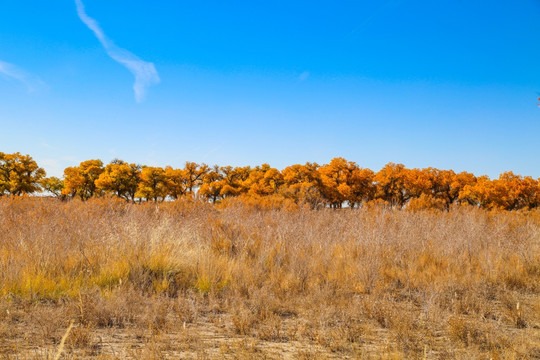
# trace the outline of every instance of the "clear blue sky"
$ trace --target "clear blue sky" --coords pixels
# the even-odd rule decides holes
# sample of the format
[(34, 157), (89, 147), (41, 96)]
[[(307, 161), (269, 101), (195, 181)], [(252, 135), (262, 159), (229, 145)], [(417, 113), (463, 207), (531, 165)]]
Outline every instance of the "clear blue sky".
[[(294, 1), (117, 1), (85, 0), (82, 16), (73, 0), (42, 1), (0, 0), (0, 151), (29, 153), (52, 175), (61, 175), (63, 168), (95, 157), (107, 162), (115, 158), (143, 164), (181, 167), (186, 160), (224, 165), (255, 165), (267, 162), (278, 168), (308, 161), (324, 163), (339, 155), (376, 171), (388, 162), (402, 163), (409, 167), (435, 167), (495, 176), (507, 170), (540, 178), (540, 109), (537, 104), (540, 90), (540, 0), (494, 1)], [(133, 87), (136, 78), (123, 62), (131, 59), (146, 66), (148, 76), (138, 96)], [(91, 27), (93, 18), (107, 39), (100, 41)]]

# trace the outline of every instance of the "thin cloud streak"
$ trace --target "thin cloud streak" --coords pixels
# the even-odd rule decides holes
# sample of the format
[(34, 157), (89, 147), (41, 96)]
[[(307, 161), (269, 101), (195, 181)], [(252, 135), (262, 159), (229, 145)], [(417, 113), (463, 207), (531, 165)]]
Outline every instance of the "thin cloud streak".
[(43, 82), (14, 64), (8, 63), (0, 60), (0, 74), (16, 80), (24, 84), (27, 88), (29, 92), (35, 91), (38, 86), (43, 84)]
[(302, 82), (308, 79), (310, 75), (309, 71), (305, 71), (301, 73), (298, 78), (299, 81)]
[(161, 81), (153, 63), (144, 61), (132, 53), (115, 45), (113, 41), (108, 38), (100, 27), (97, 21), (86, 14), (84, 5), (81, 0), (75, 0), (78, 15), (82, 22), (93, 32), (104, 48), (109, 56), (116, 61), (127, 68), (135, 76), (135, 81), (133, 87), (136, 101), (140, 102), (144, 100), (148, 87)]
[(363, 32), (366, 28), (370, 26), (377, 17), (384, 12), (391, 6), (397, 6), (400, 2), (400, 0), (388, 0), (379, 7), (368, 16), (355, 27), (349, 34), (349, 36), (353, 36), (358, 35)]

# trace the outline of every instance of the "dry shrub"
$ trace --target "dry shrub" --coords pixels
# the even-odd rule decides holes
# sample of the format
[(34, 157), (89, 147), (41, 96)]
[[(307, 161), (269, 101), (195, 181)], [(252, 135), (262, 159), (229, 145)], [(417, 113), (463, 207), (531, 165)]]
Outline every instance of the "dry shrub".
[(122, 328), (132, 324), (139, 318), (143, 310), (147, 308), (148, 303), (153, 304), (154, 302), (141, 296), (141, 294), (131, 289), (122, 289), (104, 296), (96, 290), (80, 294), (79, 299), (71, 303), (72, 313), (76, 314), (80, 323), (86, 325), (91, 325), (99, 327), (118, 327)]
[(430, 210), (442, 210), (446, 209), (446, 203), (444, 200), (436, 198), (432, 196), (422, 193), (419, 197), (411, 199), (407, 204), (407, 210), (413, 211)]
[(233, 330), (236, 334), (245, 335), (250, 335), (253, 329), (259, 320), (259, 318), (255, 312), (250, 308), (244, 305), (239, 304), (233, 308), (232, 313), (232, 324)]
[(262, 340), (278, 342), (285, 341), (289, 340), (283, 324), (283, 318), (275, 314), (271, 313), (265, 317), (262, 321), (258, 322), (255, 329), (256, 337)]
[[(238, 358), (277, 357), (287, 352), (302, 357), (336, 357), (434, 358), (535, 358), (540, 337), (540, 212), (490, 212), (470, 207), (454, 207), (446, 211), (423, 210), (408, 211), (394, 210), (387, 204), (369, 204), (360, 209), (313, 210), (281, 203), (253, 204), (241, 198), (228, 200), (216, 207), (191, 198), (163, 204), (131, 204), (111, 199), (61, 202), (43, 198), (0, 199), (0, 341), (28, 352), (48, 353), (44, 346), (58, 342), (71, 318), (77, 320), (68, 343), (75, 352), (86, 347), (89, 355), (98, 338), (112, 337), (108, 332), (124, 334), (125, 344), (104, 345), (102, 356), (106, 356), (109, 347), (124, 355), (138, 357), (158, 358), (173, 354), (189, 357), (213, 357), (221, 347), (224, 353)], [(219, 342), (239, 340), (227, 348)], [(214, 352), (208, 350), (208, 342), (215, 344)]]
[(300, 350), (294, 354), (293, 358), (297, 360), (313, 360), (324, 359), (328, 358), (327, 355), (319, 351), (313, 350), (308, 350), (302, 349), (304, 350)]
[(172, 305), (172, 311), (176, 316), (178, 321), (183, 324), (189, 324), (193, 323), (197, 320), (199, 311), (196, 304), (195, 300), (189, 297), (182, 297), (175, 301)]
[(488, 322), (480, 321), (474, 321), (457, 316), (453, 316), (448, 319), (448, 333), (451, 340), (458, 342), (467, 347), (477, 347), (482, 351), (491, 351), (495, 352), (508, 347), (510, 339), (495, 325)]
[(65, 330), (69, 321), (69, 314), (66, 314), (62, 308), (53, 306), (44, 306), (33, 309), (28, 315), (29, 315), (27, 320), (35, 326), (40, 338), (44, 344), (58, 344), (65, 332)]
[[(244, 339), (240, 340), (235, 340), (229, 341), (222, 343), (219, 349), (219, 354), (214, 358), (230, 358), (242, 360), (245, 359), (268, 359), (269, 357), (266, 353), (262, 351), (255, 340), (251, 339)], [(204, 358), (203, 356), (198, 358)]]
[(392, 301), (387, 298), (383, 297), (379, 295), (371, 295), (363, 298), (361, 304), (363, 312), (368, 319), (376, 321), (379, 326), (383, 328), (391, 328), (394, 322), (397, 320), (394, 315), (398, 312), (395, 310), (396, 304)]
[(244, 209), (248, 209), (252, 211), (284, 210), (289, 211), (293, 211), (310, 206), (297, 205), (293, 200), (279, 195), (269, 195), (265, 196), (251, 195), (242, 195), (237, 197), (231, 197), (223, 199), (220, 204), (220, 207), (225, 209), (228, 208), (240, 207)]
[(355, 345), (361, 345), (366, 341), (366, 337), (372, 335), (371, 326), (361, 319), (350, 313), (347, 313), (341, 310), (333, 309), (333, 311), (329, 311), (325, 313), (321, 313), (318, 321), (318, 325), (315, 329), (315, 333), (311, 335), (319, 344), (329, 349), (333, 352), (340, 352), (353, 351)]
[(82, 326), (80, 325), (73, 328), (70, 332), (66, 342), (67, 346), (73, 349), (83, 349), (91, 347), (95, 344), (94, 341), (93, 330), (90, 325)]

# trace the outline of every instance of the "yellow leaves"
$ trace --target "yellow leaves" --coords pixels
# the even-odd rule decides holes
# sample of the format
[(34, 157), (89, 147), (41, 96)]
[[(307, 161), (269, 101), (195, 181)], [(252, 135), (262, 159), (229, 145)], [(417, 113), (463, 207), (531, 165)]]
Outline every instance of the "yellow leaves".
[(79, 196), (81, 199), (86, 200), (95, 195), (96, 191), (96, 186), (95, 182), (104, 170), (102, 161), (98, 159), (93, 160), (82, 161), (78, 167), (69, 167), (64, 170), (64, 188), (61, 194), (73, 196)]
[(95, 182), (97, 189), (105, 192), (114, 194), (126, 200), (134, 201), (138, 185), (140, 173), (140, 166), (133, 164), (129, 164), (121, 160), (114, 160), (109, 164), (108, 164)]
[(486, 176), (478, 177), (466, 172), (456, 173), (451, 170), (440, 170), (435, 168), (409, 169), (402, 164), (389, 163), (376, 173), (338, 156), (322, 166), (315, 163), (297, 164), (286, 167), (281, 171), (266, 164), (254, 167), (212, 166), (187, 161), (182, 169), (142, 166), (115, 159), (106, 166), (98, 159), (81, 162), (79, 166), (69, 167), (64, 170), (64, 179), (45, 178), (45, 173), (29, 155), (0, 153), (0, 195), (7, 194), (21, 195), (45, 190), (56, 196), (79, 197), (84, 200), (97, 196), (110, 194), (129, 201), (154, 201), (175, 200), (184, 196), (203, 199), (215, 204), (231, 197), (247, 196), (259, 204), (281, 202), (298, 206), (308, 206), (314, 209), (324, 207), (341, 208), (345, 206), (352, 208), (380, 202), (386, 206), (415, 210), (431, 208), (448, 210), (452, 204), (477, 206), (489, 209), (517, 210), (538, 208), (540, 201), (540, 184), (538, 180), (506, 172), (493, 181)]
[(216, 166), (203, 177), (200, 192), (202, 196), (215, 203), (217, 200), (232, 196), (237, 196), (248, 191), (246, 188), (247, 181), (252, 171), (251, 167), (236, 167), (234, 168), (230, 166), (220, 167)]
[(164, 200), (167, 193), (166, 189), (165, 174), (163, 169), (159, 167), (152, 167), (144, 166), (140, 174), (139, 179), (139, 183), (136, 195), (137, 197), (155, 201)]
[(350, 199), (353, 197), (353, 193), (351, 187), (348, 185), (344, 183), (342, 183), (337, 186), (337, 190), (340, 195), (345, 199)]
[(322, 184), (319, 169), (319, 165), (315, 163), (307, 163), (304, 165), (293, 165), (286, 168), (281, 171), (283, 183), (280, 193), (284, 197), (292, 199), (297, 204), (308, 204), (312, 209), (317, 208), (324, 204), (324, 200), (321, 191)]
[(465, 186), (463, 190), (460, 194), (460, 198), (465, 200), (472, 204), (476, 204), (487, 209), (503, 209), (507, 210), (530, 209), (537, 207), (540, 201), (540, 193), (539, 182), (530, 177), (524, 177), (515, 175), (511, 172), (505, 172), (499, 176), (499, 179), (491, 180), (486, 176), (479, 177), (476, 183)]
[(319, 170), (321, 182), (321, 190), (323, 194), (329, 201), (333, 207), (340, 208), (345, 201), (352, 207), (365, 201), (373, 192), (373, 172), (368, 169), (362, 169), (354, 162), (347, 161), (343, 158), (333, 158), (328, 165), (322, 166)]
[(271, 168), (268, 164), (264, 164), (260, 167), (257, 167), (251, 171), (247, 179), (242, 184), (245, 189), (247, 189), (247, 193), (251, 195), (266, 196), (275, 194), (283, 182), (283, 177), (277, 169)]
[(192, 162), (186, 162), (183, 172), (184, 177), (186, 181), (186, 188), (187, 192), (192, 193), (195, 191), (195, 188), (201, 185), (203, 177), (209, 170), (208, 165), (204, 164), (200, 165), (196, 163)]
[(6, 194), (18, 195), (29, 194), (41, 191), (40, 182), (46, 175), (44, 170), (38, 166), (36, 162), (28, 155), (23, 155), (19, 153), (7, 154), (0, 152), (0, 196)]
[(175, 169), (169, 166), (167, 166), (164, 171), (165, 181), (168, 195), (172, 197), (173, 199), (177, 199), (186, 193), (187, 182), (186, 177), (186, 172), (181, 169)]
[(444, 200), (435, 198), (435, 197), (423, 193), (418, 197), (410, 200), (407, 205), (407, 209), (414, 211), (432, 209), (444, 210), (446, 208), (446, 204)]
[(374, 180), (377, 185), (377, 196), (382, 199), (394, 205), (402, 207), (410, 197), (410, 188), (409, 184), (410, 174), (403, 164), (388, 163), (375, 175)]
[(223, 181), (224, 177), (217, 165), (215, 165), (206, 175), (202, 180), (201, 188), (200, 186), (198, 193), (199, 194), (213, 203), (215, 203), (220, 197), (222, 188), (221, 183)]

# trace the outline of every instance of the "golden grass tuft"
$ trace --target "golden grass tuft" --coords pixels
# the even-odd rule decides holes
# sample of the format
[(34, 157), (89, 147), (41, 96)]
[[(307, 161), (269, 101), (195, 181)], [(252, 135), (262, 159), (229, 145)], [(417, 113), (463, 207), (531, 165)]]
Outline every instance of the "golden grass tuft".
[(64, 202), (39, 198), (0, 198), (0, 357), (33, 358), (54, 357), (70, 320), (74, 325), (63, 344), (63, 358), (240, 358), (259, 358), (474, 359), (534, 359), (540, 357), (540, 212), (489, 212), (469, 207), (456, 207), (446, 211), (425, 210), (425, 203), (419, 202), (407, 210), (395, 210), (375, 203), (360, 209), (314, 210), (270, 200), (261, 203), (232, 199), (216, 207), (190, 198), (164, 204), (130, 204), (112, 199)]

